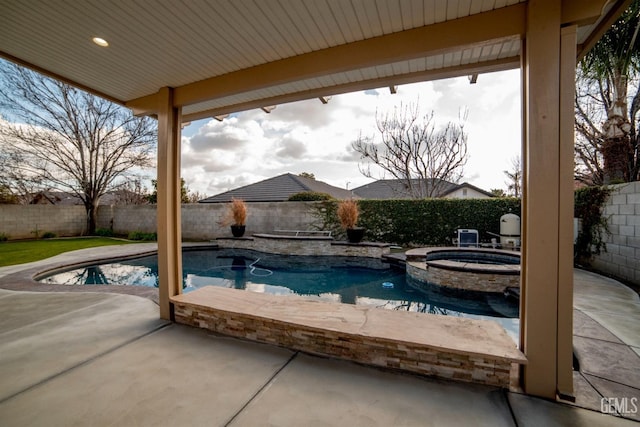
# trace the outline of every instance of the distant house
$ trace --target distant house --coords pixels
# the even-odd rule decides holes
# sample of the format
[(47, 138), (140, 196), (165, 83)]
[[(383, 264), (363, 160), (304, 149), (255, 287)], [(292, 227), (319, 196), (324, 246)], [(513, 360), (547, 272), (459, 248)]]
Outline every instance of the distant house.
[(290, 196), (302, 192), (315, 192), (326, 193), (337, 199), (346, 199), (355, 197), (351, 191), (332, 186), (324, 182), (296, 175), (289, 173), (281, 175), (212, 196), (199, 201), (199, 203), (222, 203), (231, 201), (234, 198), (243, 200), (247, 202), (278, 202), (287, 201)]
[[(456, 184), (447, 181), (437, 180), (420, 180), (416, 179), (411, 183), (417, 187), (421, 185), (425, 187), (424, 194), (429, 194), (432, 186), (437, 185), (435, 192), (433, 197), (440, 198), (487, 198), (494, 197), (492, 194), (468, 183)], [(388, 180), (378, 180), (353, 189), (353, 193), (363, 199), (408, 199), (412, 197), (404, 181), (396, 179), (390, 179)]]

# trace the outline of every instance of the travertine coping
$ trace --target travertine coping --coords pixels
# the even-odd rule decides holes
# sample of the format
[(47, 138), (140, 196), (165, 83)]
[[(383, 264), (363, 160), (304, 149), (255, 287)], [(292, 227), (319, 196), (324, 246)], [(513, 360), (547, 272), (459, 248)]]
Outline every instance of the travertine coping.
[(463, 262), (452, 260), (446, 260), (430, 260), (425, 262), (430, 266), (457, 271), (490, 274), (519, 275), (520, 273), (520, 265), (504, 264), (484, 264), (469, 262)]
[(294, 296), (285, 297), (217, 287), (206, 287), (172, 298), (176, 322), (208, 329), (224, 334), (282, 346), (311, 353), (327, 355), (369, 364), (451, 379), (508, 387), (513, 364), (526, 364), (526, 358), (516, 347), (515, 343), (496, 322), (389, 310), (344, 304), (314, 301)]

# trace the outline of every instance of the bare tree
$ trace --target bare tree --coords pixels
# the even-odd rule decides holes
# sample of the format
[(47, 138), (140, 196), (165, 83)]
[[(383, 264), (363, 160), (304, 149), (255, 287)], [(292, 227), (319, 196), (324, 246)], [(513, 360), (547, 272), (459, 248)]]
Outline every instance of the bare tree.
[[(13, 203), (22, 204), (28, 204), (33, 194), (43, 189), (41, 180), (32, 173), (30, 173), (31, 168), (28, 167), (24, 153), (16, 152), (7, 150), (2, 139), (0, 139), (0, 184), (7, 199)], [(0, 129), (5, 127), (7, 123), (0, 119)], [(3, 136), (0, 130), (0, 138)]]
[(378, 143), (374, 137), (365, 137), (361, 134), (352, 144), (353, 149), (360, 155), (363, 161), (359, 166), (361, 173), (367, 177), (374, 178), (371, 168), (372, 164), (381, 168), (383, 172), (402, 182), (407, 194), (414, 198), (436, 197), (447, 182), (459, 183), (467, 160), (467, 135), (463, 129), (467, 114), (466, 109), (461, 115), (459, 123), (448, 122), (443, 128), (435, 130), (434, 112), (421, 116), (417, 101), (408, 105), (401, 104), (390, 112), (383, 114), (376, 113), (377, 130), (380, 138)]
[(521, 197), (522, 173), (521, 158), (517, 156), (511, 159), (512, 169), (503, 171), (508, 179), (506, 183), (507, 184), (508, 194), (514, 197)]
[(135, 118), (129, 110), (110, 102), (18, 66), (3, 61), (0, 65), (3, 80), (0, 86), (0, 109), (7, 120), (0, 123), (0, 157), (3, 161), (0, 182), (6, 183), (13, 189), (24, 188), (53, 189), (70, 192), (81, 199), (87, 211), (87, 226), (89, 234), (95, 232), (97, 211), (101, 196), (128, 179), (139, 175), (142, 168), (151, 166), (156, 138), (156, 124), (151, 118)]
[(149, 195), (146, 187), (142, 185), (141, 179), (135, 177), (135, 179), (127, 181), (121, 185), (113, 192), (114, 200), (114, 204), (119, 205), (140, 205), (149, 203)]

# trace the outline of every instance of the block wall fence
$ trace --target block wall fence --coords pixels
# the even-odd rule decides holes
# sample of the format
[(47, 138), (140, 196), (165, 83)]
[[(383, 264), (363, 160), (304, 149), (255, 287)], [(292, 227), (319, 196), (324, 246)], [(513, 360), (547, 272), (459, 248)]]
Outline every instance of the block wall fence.
[(613, 190), (605, 206), (604, 214), (607, 218), (610, 234), (605, 236), (606, 250), (595, 256), (590, 265), (597, 271), (625, 281), (640, 285), (640, 181), (631, 183), (614, 185)]
[[(41, 236), (43, 232), (52, 232), (59, 236), (77, 236), (86, 234), (86, 214), (83, 206), (25, 205), (0, 205), (0, 232), (8, 235), (10, 240), (19, 239), (34, 238), (36, 229)], [(246, 234), (271, 233), (275, 230), (311, 230), (315, 221), (312, 211), (313, 202), (249, 202)], [(227, 212), (227, 204), (187, 204), (182, 206), (182, 235), (185, 240), (208, 240), (231, 235), (229, 226), (218, 225)], [(152, 205), (117, 205), (115, 206), (100, 206), (98, 210), (98, 228), (110, 228), (117, 234), (125, 235), (132, 231), (156, 232), (156, 207)]]
[(0, 204), (0, 233), (8, 234), (9, 239), (23, 239), (40, 237), (45, 232), (53, 232), (59, 236), (76, 236), (84, 234), (86, 229), (86, 212), (84, 206), (27, 205), (8, 205)]

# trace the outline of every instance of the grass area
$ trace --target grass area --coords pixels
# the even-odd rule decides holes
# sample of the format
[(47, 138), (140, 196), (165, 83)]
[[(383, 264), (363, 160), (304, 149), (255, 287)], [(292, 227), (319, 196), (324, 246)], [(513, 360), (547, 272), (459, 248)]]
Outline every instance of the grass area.
[(26, 263), (36, 261), (57, 255), (61, 253), (86, 248), (133, 243), (137, 243), (117, 239), (101, 237), (89, 237), (87, 238), (75, 238), (53, 239), (25, 241), (7, 242), (0, 243), (0, 267), (5, 266)]

